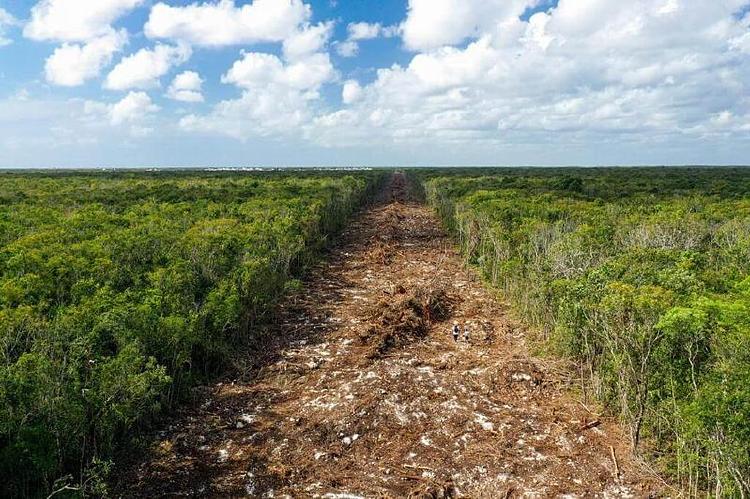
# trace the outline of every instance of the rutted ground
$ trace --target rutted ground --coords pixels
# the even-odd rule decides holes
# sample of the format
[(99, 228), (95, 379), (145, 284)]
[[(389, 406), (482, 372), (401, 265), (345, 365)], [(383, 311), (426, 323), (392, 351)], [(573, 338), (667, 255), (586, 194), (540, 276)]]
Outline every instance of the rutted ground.
[[(120, 477), (120, 494), (126, 497), (174, 495), (280, 497), (552, 497), (645, 497), (658, 491), (658, 482), (629, 457), (627, 441), (614, 423), (601, 418), (565, 393), (565, 370), (529, 356), (524, 340), (524, 331), (509, 320), (503, 309), (472, 272), (467, 270), (429, 208), (405, 200), (405, 177), (396, 174), (390, 190), (393, 199), (366, 212), (351, 224), (325, 262), (310, 274), (302, 297), (290, 298), (282, 308), (282, 323), (264, 347), (266, 354), (248, 368), (249, 376), (211, 388), (201, 406), (185, 410), (157, 439), (150, 454)], [(448, 333), (453, 320), (470, 325), (471, 341), (455, 343)]]

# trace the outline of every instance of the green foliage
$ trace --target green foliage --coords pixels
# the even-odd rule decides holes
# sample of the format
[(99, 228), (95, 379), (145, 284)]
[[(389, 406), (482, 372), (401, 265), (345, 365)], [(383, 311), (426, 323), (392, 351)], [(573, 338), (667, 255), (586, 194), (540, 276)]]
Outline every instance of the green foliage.
[(145, 173), (7, 173), (0, 176), (0, 429), (0, 476), (5, 496), (35, 496), (54, 491), (101, 494), (110, 465), (107, 460), (130, 433), (179, 400), (191, 384), (214, 374), (239, 343), (253, 340), (254, 325), (265, 318), (282, 293), (295, 288), (295, 281), (288, 282), (314, 258), (326, 241), (373, 192), (384, 173), (314, 173), (217, 174), (201, 172)]
[(629, 424), (636, 446), (645, 434), (649, 440), (648, 451), (690, 492), (697, 495), (707, 491), (726, 496), (750, 494), (750, 210), (750, 171), (743, 169), (662, 169), (505, 169), (465, 171), (425, 170), (414, 172), (423, 182), (427, 198), (459, 241), (467, 259), (479, 267), (493, 284), (499, 287), (527, 321), (544, 332), (552, 348), (576, 361), (595, 395)]

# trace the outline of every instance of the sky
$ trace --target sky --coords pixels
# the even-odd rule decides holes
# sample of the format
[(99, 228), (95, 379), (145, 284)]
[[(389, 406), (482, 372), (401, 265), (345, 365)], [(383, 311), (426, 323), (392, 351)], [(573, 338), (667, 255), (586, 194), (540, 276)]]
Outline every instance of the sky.
[(750, 0), (82, 0), (0, 0), (0, 167), (421, 166), (488, 166), (750, 164)]

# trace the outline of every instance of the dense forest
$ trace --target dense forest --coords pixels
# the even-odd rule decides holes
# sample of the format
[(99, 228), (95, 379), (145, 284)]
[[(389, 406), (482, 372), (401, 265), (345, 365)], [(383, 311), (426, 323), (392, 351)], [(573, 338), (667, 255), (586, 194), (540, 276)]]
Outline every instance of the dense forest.
[(514, 306), (518, 316), (541, 332), (546, 347), (573, 360), (579, 369), (584, 388), (629, 425), (633, 442), (693, 496), (712, 492), (718, 495), (746, 497), (750, 488), (750, 169), (680, 169), (573, 169), (425, 170), (416, 172), (431, 203), (460, 242), (465, 258), (480, 268), (490, 283)]
[(97, 496), (114, 450), (140, 427), (184, 397), (186, 389), (218, 372), (236, 346), (254, 337), (258, 324), (305, 266), (315, 258), (328, 239), (377, 188), (384, 175), (377, 172), (290, 172), (285, 173), (129, 172), (110, 173), (5, 173), (0, 176), (0, 477), (4, 496), (34, 496), (68, 488)]

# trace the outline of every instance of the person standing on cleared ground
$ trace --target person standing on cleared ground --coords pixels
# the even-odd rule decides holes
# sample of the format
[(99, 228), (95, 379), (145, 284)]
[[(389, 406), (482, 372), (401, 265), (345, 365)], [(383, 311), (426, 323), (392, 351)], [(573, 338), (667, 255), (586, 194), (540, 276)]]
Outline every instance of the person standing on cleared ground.
[(455, 342), (457, 342), (459, 338), (460, 332), (460, 328), (458, 322), (454, 322), (453, 324), (452, 331), (453, 338)]
[(470, 338), (469, 329), (468, 325), (465, 324), (464, 326), (463, 335), (464, 341), (468, 343)]

